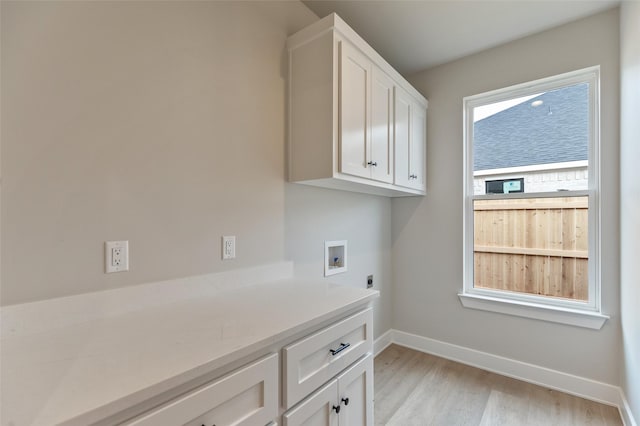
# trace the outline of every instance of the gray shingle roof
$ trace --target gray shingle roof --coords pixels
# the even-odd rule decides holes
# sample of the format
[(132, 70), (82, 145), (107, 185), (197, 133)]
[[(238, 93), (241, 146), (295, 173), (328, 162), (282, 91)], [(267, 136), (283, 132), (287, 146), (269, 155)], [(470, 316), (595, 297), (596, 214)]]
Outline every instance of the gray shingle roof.
[[(478, 121), (474, 125), (474, 170), (482, 170), (583, 160), (588, 160), (588, 135), (589, 131), (588, 102), (588, 84), (585, 83), (547, 92), (539, 96)], [(535, 108), (530, 104), (537, 100), (542, 100), (543, 104)]]

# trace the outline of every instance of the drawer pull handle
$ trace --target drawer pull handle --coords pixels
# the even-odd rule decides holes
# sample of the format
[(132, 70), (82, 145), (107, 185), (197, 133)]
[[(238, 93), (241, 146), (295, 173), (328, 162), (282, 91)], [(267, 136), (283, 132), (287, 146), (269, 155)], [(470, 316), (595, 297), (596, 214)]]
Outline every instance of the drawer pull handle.
[(374, 162), (370, 161), (366, 163), (369, 165), (375, 167), (377, 167), (377, 162)]
[(342, 398), (341, 400), (344, 404), (346, 407), (349, 403), (349, 398)]
[(341, 352), (351, 346), (350, 345), (349, 343), (341, 343), (338, 349), (330, 349), (330, 352), (332, 356), (334, 356)]
[(333, 407), (333, 411), (334, 409), (336, 413), (339, 413), (341, 408), (339, 404), (338, 406), (333, 406), (332, 409)]

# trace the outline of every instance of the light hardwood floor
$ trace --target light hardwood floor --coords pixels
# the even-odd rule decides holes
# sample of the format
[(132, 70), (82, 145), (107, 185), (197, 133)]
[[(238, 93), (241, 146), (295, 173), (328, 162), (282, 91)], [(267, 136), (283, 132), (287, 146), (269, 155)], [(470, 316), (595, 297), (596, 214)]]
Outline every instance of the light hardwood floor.
[(481, 425), (485, 426), (554, 425), (623, 425), (622, 421), (616, 408), (503, 376), (396, 345), (391, 345), (374, 359), (374, 377), (375, 425), (420, 426), (436, 425), (449, 426), (459, 425), (470, 426)]

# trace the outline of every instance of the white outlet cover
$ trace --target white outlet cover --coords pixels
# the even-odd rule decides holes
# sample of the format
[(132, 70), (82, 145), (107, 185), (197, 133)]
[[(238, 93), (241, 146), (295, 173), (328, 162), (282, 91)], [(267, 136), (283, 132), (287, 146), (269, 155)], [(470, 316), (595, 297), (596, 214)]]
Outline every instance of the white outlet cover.
[(128, 241), (105, 241), (105, 273), (109, 273), (127, 271), (129, 270), (129, 258)]
[(236, 258), (236, 251), (235, 247), (236, 243), (236, 236), (222, 236), (222, 260), (228, 260)]

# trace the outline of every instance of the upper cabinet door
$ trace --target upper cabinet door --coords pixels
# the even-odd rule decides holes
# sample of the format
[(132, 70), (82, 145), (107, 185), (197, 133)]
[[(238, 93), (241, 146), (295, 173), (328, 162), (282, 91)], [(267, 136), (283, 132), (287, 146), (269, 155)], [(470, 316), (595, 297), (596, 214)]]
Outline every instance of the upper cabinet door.
[(416, 103), (412, 109), (411, 126), (410, 168), (410, 184), (413, 189), (426, 190), (426, 110)]
[(372, 71), (371, 112), (371, 133), (370, 156), (368, 160), (368, 165), (370, 166), (371, 178), (379, 181), (393, 183), (394, 156), (393, 151), (393, 97), (394, 81), (385, 73), (374, 65)]
[(370, 107), (369, 109), (372, 65), (369, 59), (348, 43), (342, 41), (340, 45), (340, 157), (340, 172), (366, 178), (370, 177), (368, 148), (370, 135), (369, 117)]
[(395, 165), (395, 175), (394, 184), (423, 191), (426, 187), (426, 169), (425, 165), (426, 137), (426, 109), (417, 102), (404, 90), (396, 86), (394, 92), (395, 107), (394, 111), (395, 119), (394, 123)]
[(394, 183), (401, 186), (410, 187), (410, 159), (411, 123), (411, 101), (408, 94), (399, 87), (395, 87), (394, 94), (394, 117), (394, 141), (395, 163), (395, 176)]

